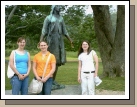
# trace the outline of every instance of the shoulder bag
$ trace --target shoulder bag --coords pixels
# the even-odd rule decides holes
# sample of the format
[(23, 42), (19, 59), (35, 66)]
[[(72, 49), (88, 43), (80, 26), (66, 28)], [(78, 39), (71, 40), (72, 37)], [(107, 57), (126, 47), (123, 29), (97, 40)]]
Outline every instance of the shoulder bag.
[[(8, 78), (12, 78), (13, 77), (15, 73), (14, 72), (11, 68), (10, 65), (10, 61), (8, 64), (7, 72), (7, 76)], [(14, 52), (14, 65), (16, 69), (15, 55), (15, 50), (13, 50)]]

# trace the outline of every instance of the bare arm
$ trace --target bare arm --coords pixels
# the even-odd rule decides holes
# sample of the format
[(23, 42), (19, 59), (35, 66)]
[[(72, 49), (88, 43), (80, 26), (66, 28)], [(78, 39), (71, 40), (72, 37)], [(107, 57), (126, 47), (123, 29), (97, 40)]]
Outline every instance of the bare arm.
[(29, 56), (28, 64), (28, 68), (27, 75), (29, 75), (31, 68), (31, 64), (30, 53), (28, 51), (28, 58)]
[(80, 84), (81, 80), (81, 71), (82, 63), (79, 59), (78, 66), (78, 81)]
[(27, 74), (24, 74), (25, 78), (26, 77), (29, 75), (31, 68), (31, 63), (30, 54), (31, 53), (27, 52), (28, 56), (28, 69)]
[(96, 54), (92, 57), (94, 57), (95, 65), (95, 76), (99, 75), (98, 74), (98, 68), (99, 64), (98, 61), (98, 56)]
[(38, 75), (36, 71), (36, 62), (33, 62), (33, 72), (35, 76), (38, 81), (41, 81), (41, 79)]

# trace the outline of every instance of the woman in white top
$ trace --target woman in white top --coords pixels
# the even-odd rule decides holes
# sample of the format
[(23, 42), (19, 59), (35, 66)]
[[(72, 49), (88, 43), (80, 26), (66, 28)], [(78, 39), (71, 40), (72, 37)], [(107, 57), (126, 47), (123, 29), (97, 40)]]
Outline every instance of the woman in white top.
[[(78, 56), (78, 61), (79, 59), (78, 66), (78, 82), (81, 83), (82, 93), (82, 95), (95, 95), (95, 88), (94, 77), (96, 77), (98, 73), (98, 57), (95, 51), (90, 49), (90, 45), (88, 41), (84, 40), (86, 41), (83, 41), (79, 49)], [(95, 65), (94, 67), (94, 63), (95, 61)]]

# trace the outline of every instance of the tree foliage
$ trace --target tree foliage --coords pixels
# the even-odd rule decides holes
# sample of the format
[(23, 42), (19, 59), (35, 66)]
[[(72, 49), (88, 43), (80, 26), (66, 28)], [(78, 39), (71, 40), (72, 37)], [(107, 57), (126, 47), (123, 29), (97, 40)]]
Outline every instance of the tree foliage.
[[(35, 49), (39, 40), (41, 34), (41, 30), (43, 25), (44, 18), (48, 15), (50, 14), (51, 6), (49, 5), (43, 6), (45, 5), (14, 5), (8, 6), (9, 5), (5, 6), (5, 16), (6, 22), (4, 22), (9, 24), (6, 24), (5, 34), (6, 40), (6, 47), (14, 48), (14, 43), (16, 44), (17, 37), (24, 36), (27, 38), (27, 49)], [(66, 5), (64, 6), (62, 6), (62, 13), (61, 13), (64, 19), (66, 26), (67, 29), (70, 36), (73, 40), (74, 44), (74, 49), (71, 48), (70, 45), (69, 41), (65, 38), (64, 39), (65, 43), (65, 47), (67, 51), (77, 51), (79, 47), (80, 42), (84, 39), (88, 39), (90, 41), (94, 41), (91, 43), (95, 44), (93, 46), (97, 48), (97, 44), (95, 38), (93, 26), (93, 20), (92, 15), (87, 16), (86, 14), (85, 16), (85, 5), (74, 5), (70, 6)], [(10, 15), (13, 10), (16, 6), (16, 10), (14, 10), (14, 13), (10, 16)], [(8, 21), (6, 20), (10, 17), (9, 16), (12, 17)]]

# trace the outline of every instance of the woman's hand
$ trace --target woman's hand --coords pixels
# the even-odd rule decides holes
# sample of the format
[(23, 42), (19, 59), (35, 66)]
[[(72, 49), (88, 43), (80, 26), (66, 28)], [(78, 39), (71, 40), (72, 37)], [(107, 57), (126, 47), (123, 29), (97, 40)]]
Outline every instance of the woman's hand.
[(45, 78), (41, 79), (41, 80), (44, 84), (48, 79), (47, 75)]
[(41, 81), (42, 79), (38, 76), (36, 77), (37, 81)]
[(78, 82), (81, 83), (81, 79), (82, 78), (78, 77)]
[(19, 80), (23, 80), (24, 78), (25, 77), (21, 74), (18, 74), (18, 76)]
[(23, 74), (23, 76), (25, 79), (28, 75), (29, 74)]
[(94, 73), (94, 77), (98, 76), (97, 75), (97, 73)]

